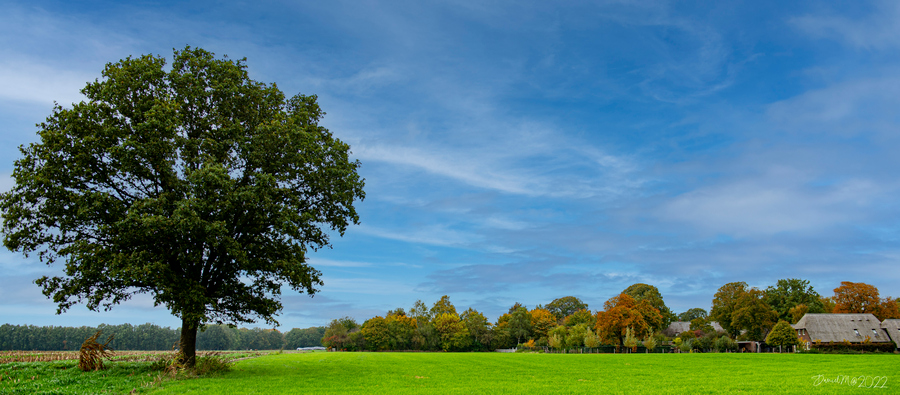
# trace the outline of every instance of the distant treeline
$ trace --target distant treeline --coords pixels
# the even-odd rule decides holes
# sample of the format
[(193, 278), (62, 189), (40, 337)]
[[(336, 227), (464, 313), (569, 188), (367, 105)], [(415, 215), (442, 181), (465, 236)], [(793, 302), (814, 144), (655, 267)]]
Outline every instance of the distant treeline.
[[(110, 345), (115, 350), (172, 350), (180, 339), (180, 328), (162, 327), (148, 323), (135, 326), (130, 324), (112, 325), (102, 324), (97, 327), (82, 326), (78, 327), (15, 325), (5, 324), (0, 327), (0, 350), (28, 350), (47, 351), (78, 350), (83, 342), (98, 330), (102, 330), (101, 341), (105, 342), (109, 335), (115, 335)], [(197, 333), (197, 350), (236, 350), (249, 349), (264, 350), (291, 349), (302, 347), (322, 346), (321, 341), (325, 331), (325, 327), (295, 328), (288, 332), (283, 333), (275, 329), (245, 328), (233, 328), (226, 325), (208, 325), (205, 331)]]

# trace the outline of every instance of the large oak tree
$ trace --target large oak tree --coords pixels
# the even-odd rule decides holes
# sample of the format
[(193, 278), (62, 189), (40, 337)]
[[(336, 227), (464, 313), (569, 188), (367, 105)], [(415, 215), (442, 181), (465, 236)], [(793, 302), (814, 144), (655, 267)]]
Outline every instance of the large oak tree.
[(259, 317), (271, 324), (282, 307), (279, 298), (283, 285), (313, 295), (322, 284), (319, 271), (306, 264), (306, 252), (328, 246), (331, 231), (342, 235), (349, 224), (359, 222), (353, 202), (364, 198), (363, 181), (356, 172), (360, 163), (349, 159), (349, 147), (318, 123), (324, 114), (313, 96), (296, 95), (289, 99), (275, 86), (250, 80), (243, 60), (216, 59), (212, 53), (188, 47), (174, 52), (174, 63), (167, 69), (165, 58), (148, 55), (108, 64), (99, 80), (87, 84), (82, 93), (87, 99), (67, 109), (57, 105), (45, 122), (39, 124), (39, 141), (19, 148), (23, 157), (15, 162), (15, 187), (0, 197), (3, 219), (4, 245), (12, 251), (36, 252), (47, 265), (63, 259), (65, 276), (40, 278), (35, 282), (58, 304), (58, 314), (83, 301), (91, 310), (108, 309), (138, 293), (146, 293), (182, 320), (180, 347), (187, 365), (194, 364), (197, 329), (208, 323), (252, 322)]

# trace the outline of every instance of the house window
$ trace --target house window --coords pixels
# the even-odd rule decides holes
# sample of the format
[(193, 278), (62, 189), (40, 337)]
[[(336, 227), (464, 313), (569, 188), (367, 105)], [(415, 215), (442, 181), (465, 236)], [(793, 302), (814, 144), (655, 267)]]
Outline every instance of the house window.
[(875, 337), (878, 337), (878, 333), (876, 329), (872, 329), (873, 332)]
[(858, 330), (859, 329), (854, 329), (854, 331), (857, 337), (860, 337), (861, 336)]

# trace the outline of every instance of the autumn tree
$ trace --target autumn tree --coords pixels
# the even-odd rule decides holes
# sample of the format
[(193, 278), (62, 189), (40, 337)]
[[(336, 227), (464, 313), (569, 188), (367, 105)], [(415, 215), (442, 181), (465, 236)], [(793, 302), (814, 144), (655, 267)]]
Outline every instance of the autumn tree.
[(401, 308), (396, 310), (389, 311), (385, 318), (385, 322), (389, 336), (388, 347), (393, 350), (408, 350), (412, 348), (413, 343), (413, 339), (416, 333), (417, 327), (417, 322), (415, 318), (407, 316)]
[(559, 320), (562, 320), (578, 310), (588, 310), (588, 305), (578, 298), (574, 296), (567, 296), (565, 297), (557, 298), (545, 306), (544, 307)]
[(660, 324), (662, 328), (668, 327), (670, 323), (674, 321), (677, 318), (665, 304), (662, 296), (657, 287), (648, 284), (640, 283), (636, 283), (626, 288), (622, 293), (631, 296), (637, 301), (641, 301), (646, 300), (653, 308), (657, 309), (662, 317), (662, 321)]
[(834, 290), (834, 313), (871, 313), (881, 320), (892, 318), (900, 318), (900, 311), (898, 308), (897, 300), (889, 297), (883, 299), (880, 298), (878, 289), (874, 286), (863, 283), (841, 282), (841, 286)]
[(389, 350), (391, 335), (386, 321), (382, 316), (377, 316), (369, 319), (364, 322), (361, 328), (361, 331), (365, 339), (365, 343), (368, 349), (375, 351)]
[(449, 296), (444, 295), (433, 305), (429, 312), (432, 317), (436, 317), (442, 314), (457, 314), (457, 311), (455, 307), (450, 301)]
[(363, 181), (356, 172), (360, 163), (349, 159), (349, 146), (318, 124), (324, 114), (313, 96), (296, 95), (288, 100), (276, 86), (250, 80), (243, 60), (217, 59), (209, 52), (188, 47), (174, 51), (174, 63), (167, 68), (165, 58), (148, 55), (107, 64), (100, 79), (88, 83), (81, 92), (87, 99), (67, 109), (57, 105), (38, 131), (39, 141), (19, 148), (22, 156), (14, 165), (15, 187), (0, 196), (5, 246), (14, 252), (35, 253), (48, 265), (64, 259), (65, 276), (43, 277), (35, 281), (57, 305), (59, 314), (84, 301), (90, 310), (108, 309), (138, 293), (148, 293), (156, 305), (164, 305), (182, 321), (180, 348), (187, 366), (195, 364), (197, 330), (207, 323), (243, 323), (260, 318), (274, 326), (283, 286), (313, 295), (322, 284), (320, 272), (307, 264), (307, 252), (329, 246), (331, 234), (343, 235), (349, 224), (359, 222), (353, 203), (364, 198)]
[(511, 334), (509, 323), (513, 314), (505, 313), (498, 317), (497, 321), (493, 327), (493, 344), (498, 348), (508, 348), (516, 345), (513, 341), (517, 340)]
[(879, 306), (878, 312), (876, 315), (880, 320), (893, 319), (900, 319), (900, 299), (896, 298), (887, 297), (882, 300)]
[(541, 308), (535, 308), (529, 312), (531, 321), (532, 335), (535, 339), (547, 338), (550, 330), (556, 325), (557, 321), (555, 317), (551, 314), (549, 310)]
[(653, 330), (659, 328), (663, 321), (663, 318), (657, 309), (651, 306), (647, 299), (637, 302), (630, 295), (621, 294), (610, 299), (604, 303), (605, 310), (597, 313), (595, 328), (597, 335), (603, 339), (619, 345), (623, 344), (627, 328), (632, 328), (636, 336), (644, 336), (652, 334)]
[(459, 316), (454, 313), (441, 313), (433, 318), (435, 330), (439, 333), (441, 348), (445, 351), (456, 350), (461, 349), (467, 346), (469, 335), (468, 330), (464, 322), (462, 322)]
[(764, 301), (775, 310), (780, 320), (793, 320), (791, 310), (800, 304), (805, 305), (807, 313), (824, 313), (824, 307), (821, 301), (821, 297), (806, 280), (792, 278), (778, 280), (775, 286), (770, 286), (766, 288)]

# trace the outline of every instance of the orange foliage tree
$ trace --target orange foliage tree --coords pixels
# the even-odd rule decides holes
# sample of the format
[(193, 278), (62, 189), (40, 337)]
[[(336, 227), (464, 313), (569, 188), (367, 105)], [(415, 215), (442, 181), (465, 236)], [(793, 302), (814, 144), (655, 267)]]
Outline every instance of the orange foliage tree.
[(879, 293), (876, 287), (868, 284), (843, 281), (840, 287), (834, 289), (835, 297), (834, 295), (835, 303), (834, 313), (875, 313), (880, 303)]
[(863, 283), (846, 282), (841, 282), (841, 286), (834, 289), (835, 294), (834, 299), (835, 302), (834, 313), (871, 313), (881, 320), (893, 318), (900, 318), (900, 310), (898, 306), (897, 300), (889, 297), (882, 299), (879, 295), (879, 291), (875, 286)]
[(549, 310), (541, 308), (536, 308), (530, 311), (530, 315), (532, 328), (532, 337), (539, 340), (542, 338), (547, 338), (550, 330), (556, 325), (557, 319)]
[(605, 341), (623, 345), (626, 330), (630, 327), (634, 334), (639, 337), (651, 335), (654, 329), (658, 329), (663, 322), (663, 318), (659, 310), (650, 305), (649, 301), (643, 300), (639, 302), (627, 294), (621, 294), (610, 299), (604, 303), (604, 311), (597, 312), (595, 326), (596, 334)]

